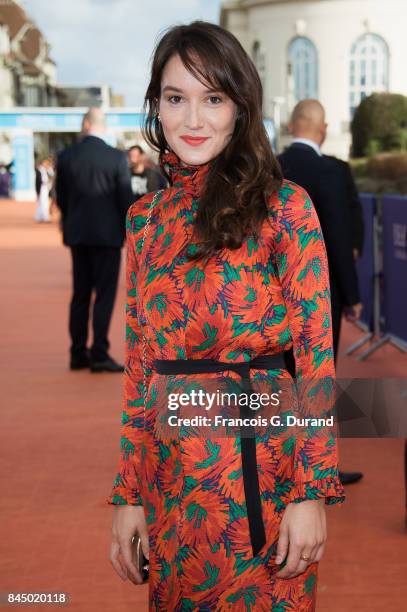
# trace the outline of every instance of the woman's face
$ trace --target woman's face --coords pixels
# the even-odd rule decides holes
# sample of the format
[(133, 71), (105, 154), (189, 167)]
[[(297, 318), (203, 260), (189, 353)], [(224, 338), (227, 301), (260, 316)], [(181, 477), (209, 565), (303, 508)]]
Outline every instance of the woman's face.
[(209, 89), (191, 74), (184, 66), (178, 54), (174, 55), (167, 63), (163, 71), (161, 85), (161, 96), (159, 100), (159, 112), (164, 135), (169, 146), (178, 156), (184, 164), (193, 165), (205, 164), (216, 157), (226, 146), (231, 139), (234, 129), (237, 111), (237, 106), (230, 98), (221, 91)]

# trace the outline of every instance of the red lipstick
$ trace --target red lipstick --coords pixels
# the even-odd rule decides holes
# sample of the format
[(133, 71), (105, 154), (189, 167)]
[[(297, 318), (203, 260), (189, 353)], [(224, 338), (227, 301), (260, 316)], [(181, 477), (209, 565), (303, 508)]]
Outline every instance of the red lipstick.
[(207, 140), (208, 140), (208, 137), (198, 137), (187, 135), (182, 135), (181, 138), (183, 141), (192, 146), (198, 146), (202, 144)]

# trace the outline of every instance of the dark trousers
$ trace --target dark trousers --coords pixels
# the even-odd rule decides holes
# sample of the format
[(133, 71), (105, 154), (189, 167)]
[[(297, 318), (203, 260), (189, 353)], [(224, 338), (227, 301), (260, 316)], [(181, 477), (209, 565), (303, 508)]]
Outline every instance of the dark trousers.
[(79, 245), (71, 247), (73, 283), (73, 294), (70, 306), (69, 329), (71, 340), (71, 355), (73, 359), (82, 359), (87, 353), (88, 326), (92, 293), (95, 290), (95, 297), (92, 316), (93, 342), (90, 352), (90, 358), (94, 361), (102, 361), (107, 358), (109, 348), (108, 331), (116, 294), (120, 268), (121, 248)]

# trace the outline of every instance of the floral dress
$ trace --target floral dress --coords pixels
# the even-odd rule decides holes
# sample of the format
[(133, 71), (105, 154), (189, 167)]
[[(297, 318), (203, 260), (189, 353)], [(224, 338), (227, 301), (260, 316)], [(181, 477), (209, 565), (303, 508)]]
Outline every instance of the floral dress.
[[(275, 559), (280, 523), (287, 503), (325, 497), (325, 504), (344, 502), (344, 491), (338, 476), (337, 444), (334, 436), (306, 437), (261, 435), (255, 437), (259, 488), (266, 543), (255, 557), (252, 552), (242, 474), (240, 437), (207, 437), (187, 433), (170, 440), (160, 435), (157, 428), (157, 390), (163, 377), (150, 368), (147, 373), (145, 402), (142, 363), (142, 330), (145, 334), (147, 363), (155, 359), (193, 359), (210, 358), (225, 362), (248, 361), (259, 355), (277, 353), (293, 347), (297, 379), (320, 381), (334, 378), (329, 285), (326, 253), (318, 218), (307, 193), (295, 183), (285, 181), (269, 201), (269, 219), (265, 221), (257, 243), (249, 236), (238, 250), (220, 249), (205, 266), (185, 258), (191, 246), (193, 223), (209, 165), (185, 166), (172, 151), (164, 157), (171, 176), (171, 186), (160, 193), (142, 249), (144, 229), (154, 193), (149, 193), (132, 205), (127, 215), (127, 281), (125, 382), (119, 469), (108, 504), (143, 504), (149, 533), (150, 553), (149, 609), (159, 611), (307, 611), (314, 610), (318, 563), (311, 563), (302, 575), (289, 579), (277, 578)], [(291, 378), (286, 370), (252, 372), (255, 376)]]

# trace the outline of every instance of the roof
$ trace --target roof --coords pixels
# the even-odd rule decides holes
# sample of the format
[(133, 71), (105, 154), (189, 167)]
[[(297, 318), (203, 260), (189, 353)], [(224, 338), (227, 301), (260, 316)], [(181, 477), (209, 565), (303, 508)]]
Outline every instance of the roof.
[(25, 57), (33, 62), (37, 58), (40, 53), (41, 49), (41, 43), (43, 39), (41, 32), (37, 28), (33, 27), (28, 29), (20, 43), (20, 49)]
[[(2, 0), (0, 3), (0, 23), (8, 26), (11, 43), (18, 37), (18, 48), (15, 49), (15, 56), (20, 57), (24, 63), (30, 63), (35, 62), (39, 55), (43, 44), (47, 44), (47, 56), (48, 54), (48, 45), (44, 36), (20, 5), (13, 0)], [(21, 37), (21, 31), (24, 26), (25, 30)], [(46, 57), (51, 62), (51, 58)]]
[(23, 25), (28, 21), (28, 17), (22, 7), (12, 0), (0, 0), (0, 21), (4, 24), (8, 26), (11, 40), (13, 39), (20, 30)]
[(26, 63), (28, 64), (24, 64), (23, 69), (24, 74), (30, 76), (38, 76), (42, 73), (41, 72), (35, 64), (31, 63)]

